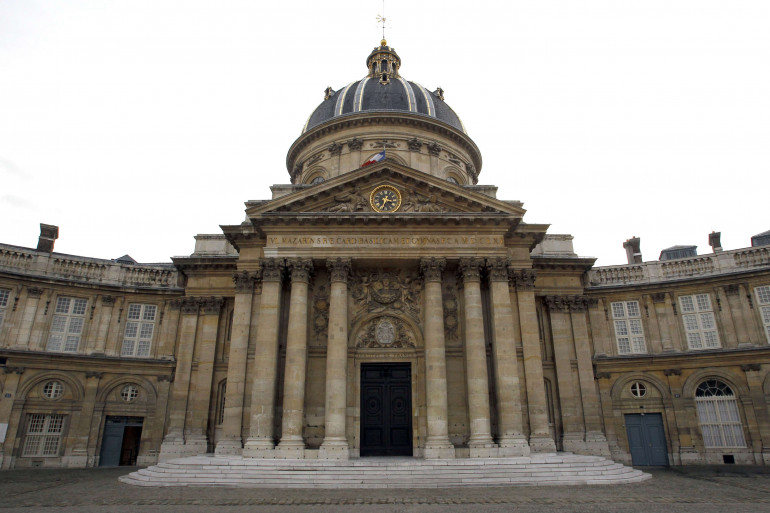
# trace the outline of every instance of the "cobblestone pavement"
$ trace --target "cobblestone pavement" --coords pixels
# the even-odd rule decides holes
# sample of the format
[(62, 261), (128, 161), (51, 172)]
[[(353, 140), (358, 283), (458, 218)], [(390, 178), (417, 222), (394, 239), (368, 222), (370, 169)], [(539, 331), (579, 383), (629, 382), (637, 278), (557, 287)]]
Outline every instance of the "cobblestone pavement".
[(452, 489), (300, 490), (224, 488), (154, 488), (136, 487), (118, 482), (117, 477), (136, 469), (130, 468), (71, 470), (16, 470), (0, 472), (0, 513), (19, 511), (106, 512), (278, 512), (427, 512), (582, 512), (698, 512), (770, 512), (770, 467), (720, 467), (652, 469), (653, 479), (638, 484), (597, 486), (456, 488)]

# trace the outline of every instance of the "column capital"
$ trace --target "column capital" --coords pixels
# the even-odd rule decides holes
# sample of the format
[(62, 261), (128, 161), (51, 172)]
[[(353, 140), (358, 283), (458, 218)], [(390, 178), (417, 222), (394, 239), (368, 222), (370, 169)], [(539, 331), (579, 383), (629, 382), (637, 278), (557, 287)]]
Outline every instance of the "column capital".
[(591, 301), (585, 296), (572, 295), (557, 296), (545, 296), (545, 303), (551, 311), (576, 312), (585, 312)]
[(442, 272), (446, 265), (446, 258), (429, 257), (431, 258), (424, 258), (420, 260), (420, 269), (426, 281), (436, 281), (440, 282), (442, 279)]
[(283, 271), (285, 268), (285, 262), (283, 259), (271, 258), (263, 258), (259, 260), (263, 282), (280, 282), (283, 276)]
[(534, 289), (537, 272), (533, 269), (522, 269), (518, 270), (510, 270), (510, 276), (513, 280), (516, 286), (517, 290), (530, 290)]
[(352, 267), (352, 260), (348, 258), (338, 257), (327, 259), (326, 266), (330, 273), (330, 282), (343, 282), (347, 283), (349, 279)]
[(209, 315), (218, 315), (222, 307), (224, 302), (223, 298), (219, 297), (208, 297), (206, 298), (201, 298), (199, 302), (203, 309), (204, 314)]
[(313, 270), (313, 266), (312, 259), (308, 258), (295, 258), (287, 260), (287, 266), (290, 272), (292, 282), (303, 282), (307, 283)]
[(186, 297), (181, 299), (180, 300), (180, 307), (183, 314), (197, 314), (199, 310), (200, 302), (200, 298), (190, 297)]
[(485, 266), (488, 271), (490, 281), (495, 282), (508, 282), (509, 278), (509, 272), (510, 258), (497, 257), (496, 258), (486, 259)]
[(44, 289), (43, 288), (35, 287), (27, 287), (27, 294), (29, 298), (40, 298), (44, 291)]
[(484, 262), (483, 258), (469, 257), (467, 258), (459, 258), (459, 270), (464, 282), (475, 281), (480, 281), (480, 272)]
[(255, 282), (259, 277), (259, 273), (250, 271), (241, 271), (233, 273), (233, 280), (236, 293), (248, 293), (253, 292)]

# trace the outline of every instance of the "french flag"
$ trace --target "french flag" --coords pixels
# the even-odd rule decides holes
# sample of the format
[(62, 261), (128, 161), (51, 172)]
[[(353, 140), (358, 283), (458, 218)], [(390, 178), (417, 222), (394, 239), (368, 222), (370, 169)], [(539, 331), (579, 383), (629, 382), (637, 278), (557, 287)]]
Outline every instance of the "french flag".
[(381, 161), (385, 159), (385, 150), (383, 150), (383, 151), (373, 156), (364, 163), (361, 167), (364, 167)]

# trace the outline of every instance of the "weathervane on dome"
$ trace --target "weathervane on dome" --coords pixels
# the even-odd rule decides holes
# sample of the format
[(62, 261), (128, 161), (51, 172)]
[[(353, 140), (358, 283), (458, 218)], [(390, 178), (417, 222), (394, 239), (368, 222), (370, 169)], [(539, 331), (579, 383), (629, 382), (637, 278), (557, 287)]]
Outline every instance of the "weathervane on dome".
[(377, 23), (382, 25), (382, 40), (381, 45), (384, 46), (387, 44), (385, 37), (385, 31), (387, 18), (385, 16), (385, 0), (382, 0), (382, 15), (378, 14), (376, 18), (377, 19)]

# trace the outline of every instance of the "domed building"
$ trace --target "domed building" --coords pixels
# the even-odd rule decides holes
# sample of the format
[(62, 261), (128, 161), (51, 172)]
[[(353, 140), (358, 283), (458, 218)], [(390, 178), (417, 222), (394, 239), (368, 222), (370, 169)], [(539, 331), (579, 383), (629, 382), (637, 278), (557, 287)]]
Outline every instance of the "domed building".
[(321, 104), (312, 112), (285, 159), (291, 183), (271, 186), (272, 198), (246, 202), (244, 223), (222, 226), (222, 234), (197, 235), (194, 253), (167, 264), (141, 264), (126, 256), (111, 261), (54, 253), (58, 227), (43, 224), (37, 249), (0, 244), (0, 452), (2, 468), (45, 466), (79, 467), (147, 464), (201, 454), (250, 458), (339, 460), (394, 455), (428, 459), (499, 458), (566, 452), (604, 457), (628, 464), (767, 463), (770, 452), (770, 247), (759, 245), (731, 251), (721, 249), (718, 234), (709, 235), (712, 253), (662, 254), (660, 260), (643, 262), (638, 238), (626, 241), (629, 265), (593, 268), (594, 260), (574, 254), (571, 235), (547, 234), (548, 225), (526, 223), (522, 202), (497, 199), (497, 187), (479, 184), (481, 153), (439, 88), (433, 91), (400, 76), (401, 58), (384, 40), (366, 58), (366, 76), (336, 90), (328, 88)]

